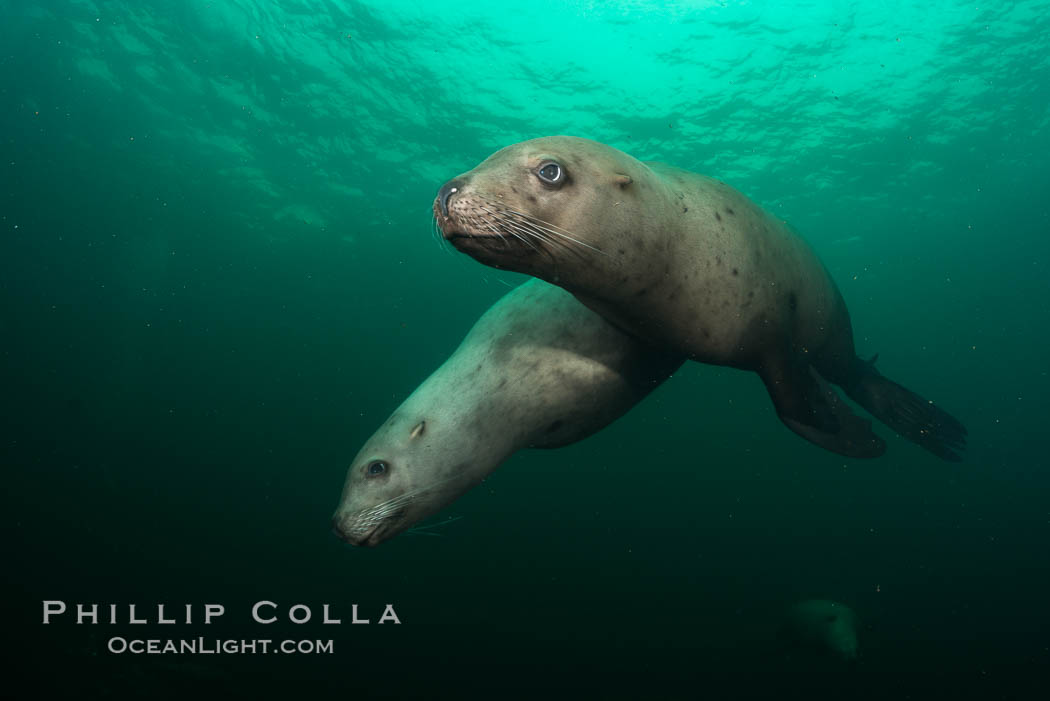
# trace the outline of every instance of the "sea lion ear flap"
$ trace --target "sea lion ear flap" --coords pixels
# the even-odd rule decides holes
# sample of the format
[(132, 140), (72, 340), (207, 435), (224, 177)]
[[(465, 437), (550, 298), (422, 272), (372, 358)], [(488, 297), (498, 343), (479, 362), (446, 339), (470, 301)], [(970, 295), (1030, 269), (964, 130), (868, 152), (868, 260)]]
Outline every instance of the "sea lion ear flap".
[(633, 180), (630, 175), (618, 173), (615, 176), (614, 181), (620, 188), (624, 188), (631, 184)]

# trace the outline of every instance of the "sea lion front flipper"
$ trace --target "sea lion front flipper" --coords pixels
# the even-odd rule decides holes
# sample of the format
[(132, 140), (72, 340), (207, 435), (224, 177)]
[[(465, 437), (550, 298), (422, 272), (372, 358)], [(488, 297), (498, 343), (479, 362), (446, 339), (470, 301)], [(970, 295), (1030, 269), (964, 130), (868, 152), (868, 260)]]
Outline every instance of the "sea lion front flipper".
[(833, 388), (808, 364), (786, 360), (782, 362), (765, 363), (759, 371), (782, 422), (795, 433), (815, 444), (832, 452), (856, 458), (875, 458), (885, 453), (885, 444), (871, 429), (871, 422), (854, 414)]

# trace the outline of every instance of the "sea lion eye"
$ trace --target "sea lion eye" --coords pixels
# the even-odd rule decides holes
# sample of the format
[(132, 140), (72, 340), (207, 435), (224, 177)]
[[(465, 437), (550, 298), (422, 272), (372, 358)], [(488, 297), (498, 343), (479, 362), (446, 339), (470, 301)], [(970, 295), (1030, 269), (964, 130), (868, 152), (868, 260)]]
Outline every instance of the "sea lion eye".
[(551, 185), (556, 185), (561, 183), (564, 176), (564, 172), (561, 166), (557, 162), (551, 161), (547, 161), (541, 165), (537, 171), (537, 176), (545, 183)]
[(368, 477), (374, 477), (383, 474), (387, 471), (388, 467), (387, 463), (383, 461), (374, 461), (368, 465), (366, 469), (366, 473)]

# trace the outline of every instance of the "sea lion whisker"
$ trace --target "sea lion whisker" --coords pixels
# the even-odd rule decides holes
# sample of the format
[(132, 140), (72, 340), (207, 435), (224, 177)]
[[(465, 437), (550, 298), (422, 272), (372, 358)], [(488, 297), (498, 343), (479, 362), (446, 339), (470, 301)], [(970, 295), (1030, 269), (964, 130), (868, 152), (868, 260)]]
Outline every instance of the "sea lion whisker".
[(525, 235), (546, 245), (533, 250), (545, 253), (551, 261), (552, 268), (556, 271), (558, 266), (557, 258), (550, 249), (553, 247), (558, 246), (571, 251), (570, 247), (563, 241), (552, 238), (541, 231), (530, 222), (517, 219), (505, 211), (501, 210), (493, 215), (501, 218), (501, 223), (505, 226), (519, 230)]
[(382, 517), (375, 517), (363, 520), (358, 523), (357, 533), (365, 532), (373, 530), (378, 526), (385, 522), (387, 519), (386, 514)]
[(601, 255), (608, 255), (599, 248), (586, 243), (578, 239), (552, 229), (546, 228), (538, 224), (536, 225), (551, 234), (559, 237), (590, 250)]
[(439, 248), (448, 255), (452, 255), (453, 253), (441, 233), (436, 217), (432, 216), (431, 219), (431, 232), (432, 236), (437, 242)]
[(564, 230), (558, 231), (559, 227), (536, 217), (511, 209), (505, 210), (510, 213), (526, 219), (533, 225), (551, 234), (562, 238), (589, 249), (602, 255), (606, 255), (602, 250), (564, 232)]
[(414, 493), (406, 493), (393, 498), (379, 504), (361, 513), (358, 518), (363, 520), (368, 519), (376, 519), (381, 520), (409, 502), (416, 496)]
[(415, 527), (411, 530), (420, 531), (429, 530), (447, 525), (448, 524), (462, 519), (462, 516), (451, 516), (442, 521), (430, 524)]
[(573, 246), (578, 246), (590, 249), (598, 253), (603, 253), (603, 252), (578, 240), (563, 234), (559, 232), (547, 229), (536, 223), (526, 220), (519, 220), (519, 224), (527, 227), (533, 235), (543, 238), (552, 244), (556, 244), (569, 251), (578, 252), (574, 250)]
[[(523, 218), (512, 210), (508, 210), (492, 200), (481, 198), (498, 209), (490, 210), (483, 205), (479, 205), (482, 210), (500, 218), (500, 224), (509, 227), (513, 225), (515, 229), (525, 235), (551, 245), (557, 245), (568, 246), (561, 239), (572, 239), (562, 234), (542, 228), (535, 223)], [(556, 235), (559, 239), (551, 236)]]
[(380, 519), (384, 518), (410, 501), (410, 499), (398, 501), (392, 500), (385, 503), (380, 507), (375, 508), (367, 514), (368, 518), (375, 519)]
[(563, 234), (574, 235), (574, 232), (570, 231), (552, 223), (530, 214), (508, 207), (504, 202), (497, 200), (485, 195), (477, 195), (477, 198), (486, 202), (498, 208), (502, 211), (512, 213), (532, 220), (552, 229), (560, 230)]
[(344, 529), (355, 535), (362, 535), (372, 530), (377, 526), (388, 520), (391, 513), (387, 512), (377, 514), (369, 513), (358, 515), (349, 526)]
[(493, 233), (498, 240), (502, 243), (504, 248), (509, 248), (506, 234), (494, 228), (487, 218), (471, 216), (463, 216), (464, 222), (474, 229), (487, 229)]
[(400, 495), (378, 505), (371, 510), (370, 514), (380, 513), (387, 514), (408, 503), (417, 495), (411, 492)]
[(578, 242), (584, 243), (575, 238), (575, 232), (571, 231), (531, 214), (508, 207), (502, 203), (497, 202), (489, 198), (482, 197), (478, 199), (483, 199), (490, 203), (499, 207), (504, 211), (532, 221), (544, 227), (554, 233), (559, 233), (562, 235), (567, 236)]
[[(521, 235), (513, 231), (508, 231), (509, 234), (534, 250), (537, 250), (535, 246), (527, 239)], [(485, 222), (485, 226), (502, 237), (506, 240), (506, 234), (498, 230), (496, 226), (489, 222)]]
[[(542, 241), (544, 237), (536, 236), (531, 232), (519, 226), (515, 226), (513, 220), (505, 216), (501, 212), (493, 211), (483, 206), (479, 206), (482, 210), (498, 218), (498, 222), (499, 226), (506, 227), (509, 233), (525, 243), (535, 250), (539, 250), (522, 236), (536, 238)], [(491, 230), (495, 230), (492, 225), (486, 222), (486, 224)]]
[(371, 510), (357, 516), (352, 527), (359, 530), (371, 527), (383, 521), (393, 510), (383, 510), (379, 511)]
[(551, 237), (548, 233), (526, 220), (521, 220), (507, 210), (503, 210), (496, 215), (502, 217), (501, 222), (508, 226), (512, 226), (526, 235), (547, 243), (554, 245), (565, 245), (564, 243)]
[(441, 537), (442, 533), (433, 532), (433, 529), (439, 528), (461, 519), (463, 516), (453, 516), (439, 522), (426, 525), (418, 526), (408, 529), (406, 533), (411, 534), (428, 536)]
[(374, 528), (379, 522), (368, 519), (357, 518), (350, 524), (344, 527), (344, 530), (348, 533), (356, 536), (365, 534)]
[(553, 245), (558, 245), (567, 249), (572, 248), (569, 244), (574, 242), (559, 234), (555, 239), (556, 232), (550, 232), (536, 225), (535, 223), (519, 219), (515, 222), (531, 235)]
[(404, 493), (374, 506), (367, 510), (360, 513), (355, 519), (353, 528), (360, 528), (378, 524), (423, 493), (455, 478), (454, 476), (444, 480), (440, 480), (425, 486)]
[[(538, 247), (532, 244), (531, 239), (543, 241), (542, 237), (535, 236), (529, 231), (517, 225), (503, 213), (490, 210), (481, 205), (481, 209), (492, 215), (497, 219), (496, 224), (500, 229), (505, 229), (507, 233), (522, 241), (531, 248), (538, 251)], [(492, 228), (491, 222), (488, 228)]]
[(556, 231), (565, 235), (574, 235), (571, 231), (535, 216), (518, 210), (508, 208), (506, 211), (513, 214), (531, 221), (553, 231)]
[(540, 230), (530, 222), (518, 219), (504, 209), (500, 208), (496, 211), (489, 210), (482, 205), (478, 205), (484, 210), (499, 218), (501, 225), (521, 231), (524, 235), (548, 245), (533, 249), (546, 254), (550, 258), (553, 269), (557, 270), (558, 262), (550, 247), (559, 246), (571, 251), (570, 247), (563, 241), (552, 238)]
[(457, 478), (457, 474), (445, 479), (436, 481), (413, 490), (411, 490), (381, 503), (362, 513), (361, 517), (367, 517), (378, 512), (382, 511), (387, 514), (395, 510), (422, 494)]

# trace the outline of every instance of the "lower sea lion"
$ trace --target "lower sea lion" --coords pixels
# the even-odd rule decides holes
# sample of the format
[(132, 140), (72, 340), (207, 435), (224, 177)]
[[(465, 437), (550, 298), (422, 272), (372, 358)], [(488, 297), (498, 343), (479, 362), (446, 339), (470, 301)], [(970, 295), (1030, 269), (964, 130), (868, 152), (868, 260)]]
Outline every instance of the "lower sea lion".
[(451, 357), (413, 392), (361, 449), (349, 468), (340, 502), (333, 517), (333, 532), (353, 545), (375, 546), (434, 514), (480, 482), (513, 453), (525, 447), (554, 448), (576, 442), (606, 426), (636, 404), (677, 369), (685, 359), (651, 347), (620, 332), (559, 288), (533, 279), (507, 294), (481, 317)]
[(442, 233), (455, 247), (486, 264), (536, 276), (572, 292), (581, 302), (626, 332), (693, 360), (754, 371), (762, 378), (781, 420), (793, 431), (821, 447), (860, 459), (882, 455), (886, 444), (872, 432), (870, 420), (856, 416), (831, 387), (832, 383), (893, 430), (944, 459), (958, 461), (967, 433), (962, 424), (929, 401), (882, 376), (871, 362), (856, 357), (848, 307), (824, 266), (803, 240), (743, 195), (720, 181), (659, 163), (643, 163), (614, 148), (587, 139), (559, 136), (531, 140), (504, 148), (441, 188), (432, 208)]

